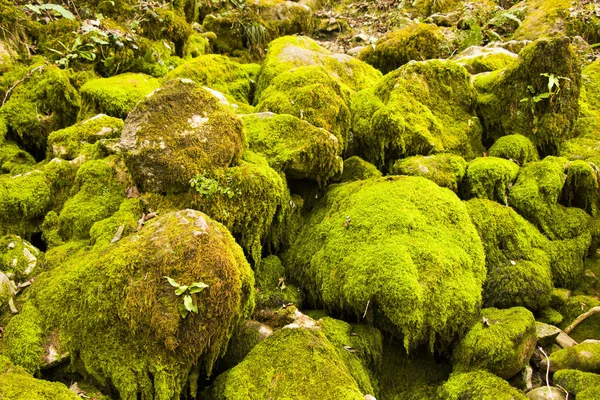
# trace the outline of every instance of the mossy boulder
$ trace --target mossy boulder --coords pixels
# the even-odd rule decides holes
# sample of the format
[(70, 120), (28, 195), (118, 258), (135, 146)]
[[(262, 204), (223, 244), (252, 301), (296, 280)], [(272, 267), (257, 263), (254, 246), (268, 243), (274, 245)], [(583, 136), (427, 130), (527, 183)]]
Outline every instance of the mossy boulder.
[(403, 157), (447, 152), (457, 154), (469, 159), (482, 155), (484, 150), (481, 141), (481, 126), (475, 113), (476, 93), (467, 70), (452, 61), (431, 60), (422, 62), (412, 62), (387, 75), (375, 86), (360, 92), (354, 97), (352, 104), (353, 124), (352, 122), (353, 137), (350, 147), (351, 151), (380, 167), (385, 166), (389, 167), (392, 162)]
[(414, 156), (399, 160), (395, 162), (390, 171), (391, 174), (400, 175), (421, 176), (431, 180), (440, 186), (448, 188), (455, 192), (457, 192), (467, 170), (467, 163), (461, 156), (452, 154), (437, 154), (429, 156)]
[(496, 201), (507, 205), (507, 194), (519, 171), (519, 166), (515, 163), (511, 161), (494, 157), (479, 157), (469, 162), (465, 176), (464, 195), (467, 198), (482, 198)]
[(499, 137), (489, 149), (489, 156), (503, 158), (514, 162), (521, 166), (529, 162), (538, 161), (539, 157), (536, 147), (527, 137), (517, 134)]
[(144, 208), (142, 202), (139, 198), (128, 198), (121, 203), (117, 211), (108, 218), (95, 222), (89, 230), (90, 243), (96, 247), (104, 246), (122, 239), (137, 231), (140, 217), (144, 214)]
[(52, 131), (72, 125), (76, 120), (81, 101), (76, 89), (72, 86), (66, 73), (55, 66), (39, 62), (27, 70), (17, 73), (18, 76), (14, 76), (14, 81), (22, 80), (10, 93), (0, 111), (0, 115), (5, 121), (11, 136), (22, 144), (24, 148), (38, 159), (43, 159), (45, 155), (47, 137)]
[(600, 373), (600, 341), (596, 340), (588, 341), (554, 352), (549, 356), (550, 366), (550, 371), (554, 372), (565, 369), (575, 369), (585, 372)]
[[(44, 329), (39, 340), (50, 331), (57, 329), (62, 347), (69, 351), (76, 369), (111, 394), (126, 400), (142, 398), (180, 398), (189, 382), (190, 396), (195, 396), (196, 380), (201, 375), (210, 373), (217, 358), (224, 353), (229, 338), (238, 323), (250, 315), (254, 304), (252, 272), (240, 248), (224, 227), (198, 211), (182, 210), (149, 220), (140, 231), (118, 242), (98, 249), (79, 252), (59, 266), (39, 277), (31, 288), (30, 298), (26, 305), (39, 310), (40, 324)], [(209, 286), (190, 298), (199, 311), (184, 318), (179, 313), (184, 299), (177, 295), (165, 276), (172, 278), (180, 284), (190, 285), (194, 282), (201, 282)], [(13, 318), (7, 327), (6, 340), (11, 340), (15, 349), (26, 345), (9, 333), (28, 321)]]
[(534, 226), (510, 208), (486, 199), (474, 199), (466, 203), (467, 209), (483, 243), (486, 255), (487, 276), (483, 288), (483, 298), (485, 307), (494, 307), (507, 308), (517, 306), (522, 306), (532, 310), (537, 310), (548, 306), (553, 287), (551, 263), (552, 259), (548, 251), (550, 243)]
[(71, 391), (62, 383), (46, 381), (35, 378), (21, 367), (13, 365), (8, 358), (0, 355), (0, 398), (7, 400), (45, 400), (49, 399), (60, 400), (76, 400), (81, 399), (75, 392)]
[(600, 197), (598, 178), (598, 167), (594, 164), (590, 162), (581, 160), (576, 160), (568, 163), (566, 167), (567, 178), (564, 184), (560, 202), (568, 207), (575, 207), (583, 209), (590, 215), (595, 216), (598, 214)]
[(438, 398), (446, 400), (459, 400), (468, 398), (477, 399), (516, 400), (527, 400), (526, 396), (516, 388), (510, 386), (509, 383), (495, 375), (486, 371), (481, 370), (465, 373), (453, 373), (448, 381), (441, 386), (438, 390)]
[(251, 90), (251, 82), (250, 77), (240, 64), (231, 61), (227, 56), (207, 54), (195, 58), (179, 66), (164, 77), (165, 81), (177, 78), (191, 79), (200, 85), (205, 86), (223, 93), (230, 96), (238, 102), (247, 104), (250, 100)]
[(479, 91), (478, 102), (478, 111), (489, 137), (495, 140), (502, 136), (513, 134), (521, 134), (531, 139), (543, 155), (557, 154), (563, 142), (573, 137), (573, 128), (579, 114), (579, 97), (581, 82), (581, 68), (579, 59), (572, 48), (568, 39), (560, 39), (541, 39), (529, 45), (519, 53), (518, 60), (503, 70), (496, 71), (475, 80), (475, 85)]
[[(559, 327), (565, 329), (578, 317), (591, 309), (600, 305), (600, 300), (595, 297), (583, 295), (576, 295), (568, 298), (560, 308), (560, 311), (564, 318)], [(576, 326), (568, 335), (578, 342), (582, 342), (589, 339), (596, 340), (600, 340), (600, 315), (596, 314), (587, 318)]]
[(0, 238), (0, 271), (11, 275), (15, 281), (22, 282), (26, 280), (40, 272), (43, 258), (43, 254), (37, 248), (27, 241), (16, 235), (5, 235)]
[(470, 74), (476, 74), (503, 69), (507, 67), (517, 59), (517, 55), (501, 47), (489, 47), (471, 46), (453, 58), (452, 59), (467, 69)]
[(128, 113), (134, 108), (136, 104), (160, 86), (159, 80), (148, 75), (135, 73), (126, 73), (119, 75), (106, 78), (88, 80), (80, 89), (82, 101), (82, 108), (80, 114), (80, 119), (92, 117), (98, 114), (105, 114), (109, 116), (122, 119), (126, 118)]
[(250, 150), (265, 155), (273, 168), (284, 172), (289, 179), (309, 179), (325, 184), (331, 179), (340, 176), (343, 170), (342, 151), (342, 140), (324, 129), (315, 127), (307, 122), (290, 115), (279, 115), (271, 113), (259, 113), (242, 116), (248, 140)]
[(563, 369), (556, 372), (553, 376), (553, 381), (555, 385), (559, 385), (571, 394), (578, 396), (582, 392), (588, 389), (596, 387), (596, 388), (600, 387), (600, 374), (597, 374), (589, 372), (584, 372), (573, 369)]
[(168, 82), (136, 106), (126, 119), (120, 143), (121, 148), (126, 152), (125, 157), (127, 165), (136, 183), (141, 190), (149, 192), (179, 192), (189, 188), (189, 181), (197, 174), (221, 167), (237, 165), (246, 146), (241, 120), (228, 108), (209, 92), (188, 79), (177, 79)]
[[(409, 349), (423, 343), (443, 347), (451, 341), (454, 335), (465, 330), (481, 303), (481, 287), (485, 274), (483, 248), (464, 206), (451, 191), (439, 187), (427, 179), (415, 177), (392, 177), (357, 181), (330, 187), (326, 195), (310, 214), (296, 241), (284, 256), (284, 261), (294, 279), (303, 283), (311, 301), (323, 304), (330, 310), (354, 317), (363, 316), (381, 327), (403, 335), (405, 348)], [(440, 290), (440, 275), (444, 275), (444, 291)]]
[[(600, 89), (600, 60), (597, 60), (584, 66), (582, 70), (582, 83), (579, 101), (580, 109), (580, 113), (575, 125), (575, 134), (576, 138), (568, 141), (562, 151), (565, 156), (569, 154), (571, 159), (584, 159), (590, 156), (584, 150), (590, 145), (597, 147), (599, 143), (595, 143), (599, 138), (597, 133), (600, 128)], [(582, 149), (578, 149), (579, 145), (581, 145)], [(597, 153), (592, 155), (597, 157)]]
[(535, 349), (537, 339), (535, 320), (533, 314), (525, 308), (518, 307), (507, 309), (486, 308), (481, 311), (481, 319), (477, 321), (455, 347), (452, 358), (454, 372), (461, 372), (472, 371), (484, 369), (502, 378), (507, 379), (518, 373), (529, 361)]
[(21, 149), (15, 142), (9, 141), (2, 142), (0, 139), (0, 173), (7, 173), (13, 175), (15, 175), (29, 171), (35, 163), (35, 159), (27, 152)]
[[(377, 357), (376, 351), (381, 351), (381, 336), (375, 329), (363, 328), (357, 332), (350, 324), (326, 318), (317, 323), (314, 328), (285, 328), (277, 331), (253, 348), (245, 359), (238, 365), (218, 377), (206, 397), (210, 400), (252, 398), (289, 398), (306, 399), (327, 398), (363, 400), (366, 394), (375, 393), (366, 368), (372, 357)], [(357, 351), (351, 353), (344, 349), (344, 345)], [(355, 336), (350, 335), (354, 330)]]
[(373, 45), (368, 46), (359, 53), (357, 58), (370, 64), (381, 71), (385, 74), (396, 69), (412, 60), (421, 61), (436, 58), (446, 58), (452, 51), (452, 47), (451, 43), (445, 36), (441, 28), (433, 24), (417, 23), (412, 23), (398, 30), (389, 32), (384, 35)]
[(286, 278), (287, 274), (282, 264), (280, 259), (276, 256), (271, 255), (262, 260), (255, 268), (256, 292), (256, 309), (267, 308), (279, 308), (284, 305), (294, 304), (297, 308), (301, 306), (301, 297), (300, 290), (296, 286), (286, 282)]
[(357, 156), (353, 156), (344, 160), (344, 165), (343, 172), (341, 178), (341, 182), (348, 182), (358, 180), (362, 180), (372, 178), (378, 178), (382, 176), (381, 172), (372, 164), (365, 161)]
[(112, 117), (103, 114), (99, 114), (95, 116), (80, 122), (70, 127), (55, 131), (50, 134), (48, 138), (48, 155), (53, 158), (56, 157), (67, 160), (72, 160), (82, 155), (88, 159), (99, 158), (106, 156), (108, 152), (103, 144), (108, 144), (110, 139), (116, 139), (120, 137), (124, 124), (121, 119)]

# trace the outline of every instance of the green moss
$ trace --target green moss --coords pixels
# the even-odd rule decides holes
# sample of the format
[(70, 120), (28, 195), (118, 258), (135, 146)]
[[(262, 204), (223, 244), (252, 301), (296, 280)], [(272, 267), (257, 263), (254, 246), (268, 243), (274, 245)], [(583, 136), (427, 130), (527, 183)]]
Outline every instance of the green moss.
[(177, 56), (183, 57), (185, 53), (185, 49), (189, 37), (193, 32), (192, 28), (187, 22), (184, 15), (176, 11), (158, 7), (147, 10), (145, 17), (140, 21), (144, 36), (156, 41), (162, 39), (170, 40), (174, 43)]
[[(478, 112), (481, 117), (489, 138), (496, 140), (502, 136), (513, 134), (521, 134), (531, 139), (543, 155), (557, 154), (563, 142), (573, 137), (573, 128), (579, 114), (579, 96), (581, 81), (581, 69), (579, 60), (567, 39), (538, 40), (521, 51), (517, 61), (498, 73), (492, 73), (482, 79), (476, 79), (476, 86), (479, 92), (478, 103)], [(549, 73), (559, 80), (560, 89), (553, 87), (553, 94), (536, 100), (535, 96), (549, 92)]]
[(181, 65), (165, 76), (164, 81), (177, 78), (184, 78), (193, 80), (200, 85), (209, 87), (232, 97), (237, 101), (246, 104), (249, 102), (251, 89), (250, 78), (246, 71), (239, 64), (232, 61), (227, 57), (220, 55), (214, 55), (210, 54), (197, 57)]
[(484, 306), (506, 308), (517, 306), (522, 306), (532, 310), (537, 310), (549, 305), (550, 297), (553, 287), (551, 264), (552, 259), (548, 251), (550, 243), (536, 228), (510, 208), (488, 200), (480, 199), (474, 199), (466, 203), (467, 209), (484, 245), (486, 256), (487, 277), (483, 287)]
[(564, 369), (576, 369), (585, 372), (600, 373), (600, 342), (593, 341), (591, 342), (586, 342), (554, 352), (550, 356), (550, 371), (553, 372)]
[[(479, 307), (481, 285), (485, 276), (483, 248), (464, 206), (450, 190), (440, 188), (427, 179), (412, 177), (389, 177), (352, 182), (331, 187), (324, 198), (311, 213), (292, 247), (284, 256), (284, 261), (294, 279), (303, 283), (311, 301), (325, 305), (327, 309), (356, 317), (365, 315), (366, 319), (390, 331), (403, 334), (405, 348), (412, 348), (421, 343), (443, 347), (457, 334), (463, 331)], [(443, 273), (444, 291), (439, 290)]]
[(509, 135), (498, 138), (489, 150), (489, 154), (490, 156), (502, 158), (513, 161), (521, 166), (525, 165), (526, 163), (539, 160), (539, 156), (536, 148), (528, 138), (522, 135), (517, 134), (513, 135)]
[[(149, 220), (141, 231), (116, 243), (93, 250), (79, 252), (37, 279), (30, 289), (31, 297), (27, 304), (36, 306), (46, 327), (58, 329), (61, 345), (71, 353), (73, 365), (77, 371), (98, 384), (100, 388), (124, 400), (143, 398), (173, 399), (183, 395), (189, 378), (210, 373), (214, 362), (224, 352), (231, 333), (238, 323), (250, 315), (253, 307), (253, 274), (240, 249), (223, 226), (198, 211), (184, 210)], [(182, 300), (163, 276), (168, 276), (183, 284), (203, 282), (210, 286), (195, 296), (199, 314), (190, 314), (184, 320), (178, 312)], [(6, 340), (13, 340), (6, 334)]]
[(193, 58), (201, 56), (210, 53), (210, 42), (207, 36), (202, 34), (197, 33), (193, 33), (188, 37), (188, 42), (185, 49), (185, 53), (186, 58)]
[(600, 397), (600, 390), (596, 387), (592, 387), (579, 393), (577, 399), (580, 400), (594, 400)]
[[(346, 352), (335, 340), (328, 340), (326, 333), (318, 329), (283, 329), (276, 332), (264, 341), (258, 344), (240, 364), (218, 377), (208, 394), (208, 399), (237, 399), (241, 398), (256, 399), (274, 398), (283, 399), (304, 399), (327, 398), (363, 400), (365, 394), (373, 393), (373, 389), (368, 379), (368, 374), (360, 364), (361, 360), (368, 359), (368, 354)], [(346, 335), (344, 343), (353, 344), (352, 338)], [(354, 365), (348, 365), (346, 359), (355, 361)]]
[(374, 45), (368, 46), (357, 56), (360, 60), (364, 61), (374, 66), (385, 74), (396, 69), (412, 60), (422, 61), (435, 58), (446, 58), (452, 51), (451, 45), (445, 37), (440, 28), (433, 24), (417, 23), (413, 23), (399, 30), (389, 32), (382, 36)]
[(125, 119), (127, 115), (135, 106), (138, 102), (142, 100), (160, 85), (158, 80), (144, 74), (126, 73), (108, 78), (88, 80), (81, 88), (80, 92), (82, 99), (82, 109), (80, 113), (79, 120), (89, 118), (101, 113), (118, 118)]
[(577, 207), (584, 210), (593, 216), (597, 216), (600, 201), (598, 189), (599, 189), (597, 171), (597, 167), (593, 164), (589, 162), (580, 160), (576, 160), (568, 163), (566, 168), (567, 178), (564, 184), (560, 202), (565, 205), (571, 207)]
[[(564, 315), (564, 319), (559, 326), (560, 328), (565, 329), (580, 315), (588, 311), (594, 307), (600, 306), (600, 302), (597, 298), (589, 296), (579, 295), (570, 297), (560, 309), (561, 313)], [(579, 343), (589, 339), (596, 340), (600, 340), (600, 315), (592, 315), (577, 325), (573, 331), (568, 334)]]
[(385, 76), (376, 86), (359, 92), (352, 101), (353, 125), (353, 141), (350, 147), (358, 155), (380, 167), (390, 164), (397, 159), (409, 156), (448, 152), (461, 155), (468, 159), (481, 155), (484, 151), (481, 141), (481, 126), (474, 112), (476, 95), (470, 76), (465, 69), (452, 61), (436, 60), (410, 63)]
[(77, 400), (81, 398), (70, 390), (63, 384), (55, 382), (51, 382), (35, 379), (23, 369), (17, 366), (13, 366), (7, 358), (0, 356), (0, 397), (7, 400), (45, 400), (49, 399), (60, 400)]
[(208, 91), (188, 79), (176, 79), (168, 82), (136, 106), (128, 116), (121, 137), (120, 145), (125, 151), (125, 161), (139, 189), (148, 192), (180, 192), (189, 190), (189, 182), (195, 175), (218, 168), (232, 166), (238, 163), (245, 148), (246, 143), (241, 120), (235, 114)]
[(301, 297), (300, 290), (295, 286), (286, 281), (286, 273), (280, 259), (276, 256), (269, 256), (260, 262), (255, 268), (256, 290), (256, 309), (269, 308), (278, 308), (282, 306), (291, 303), (297, 307), (301, 307)]
[(590, 388), (596, 387), (600, 387), (600, 375), (592, 373), (579, 371), (572, 369), (564, 369), (556, 372), (553, 377), (554, 384), (559, 385), (569, 392), (571, 394), (576, 395)]
[(7, 173), (12, 175), (16, 175), (30, 170), (35, 163), (35, 161), (31, 155), (25, 151), (21, 150), (16, 143), (9, 141), (2, 142), (0, 139), (0, 173)]
[(438, 154), (430, 156), (415, 156), (402, 159), (395, 162), (390, 171), (391, 174), (417, 176), (421, 176), (431, 180), (441, 187), (445, 187), (457, 193), (459, 186), (463, 179), (467, 170), (467, 162), (460, 156), (452, 154)]
[(13, 279), (17, 282), (23, 282), (39, 272), (42, 261), (43, 254), (30, 243), (15, 235), (5, 235), (0, 238), (0, 271), (11, 274)]
[(476, 46), (472, 46), (467, 49), (452, 59), (467, 69), (470, 74), (476, 74), (504, 69), (514, 62), (517, 56), (515, 54), (501, 48), (489, 48)]
[(553, 308), (548, 307), (543, 309), (538, 312), (538, 316), (536, 320), (550, 325), (557, 326), (562, 322), (564, 318), (562, 314)]
[(59, 215), (58, 224), (58, 231), (63, 240), (88, 238), (90, 229), (94, 223), (108, 217), (116, 211), (125, 196), (124, 190), (115, 178), (115, 173), (109, 164), (104, 160), (88, 161), (80, 167), (75, 180), (75, 184), (71, 190), (71, 197), (64, 205)]
[(87, 158), (105, 158), (107, 151), (100, 146), (109, 139), (115, 139), (120, 137), (124, 124), (121, 119), (111, 117), (101, 114), (95, 116), (67, 128), (55, 131), (50, 134), (48, 138), (48, 152), (51, 157), (58, 157), (62, 159), (72, 160), (83, 154)]
[(494, 200), (500, 203), (507, 205), (507, 196), (509, 189), (516, 178), (519, 171), (519, 166), (511, 161), (493, 157), (479, 157), (469, 162), (466, 170), (465, 181), (464, 194), (466, 198), (480, 198)]
[(340, 176), (343, 168), (343, 162), (341, 158), (342, 147), (341, 139), (322, 129), (317, 128), (308, 123), (290, 115), (280, 115), (269, 113), (262, 113), (258, 114), (249, 114), (242, 117), (246, 131), (250, 150), (265, 155), (274, 169), (285, 172), (289, 179), (310, 179), (315, 180), (319, 183), (325, 184), (331, 179)]
[(14, 64), (17, 60), (17, 56), (16, 52), (12, 49), (10, 45), (4, 41), (0, 39), (0, 74), (4, 74), (5, 72), (10, 71)]
[(512, 400), (525, 400), (528, 398), (518, 390), (510, 386), (506, 381), (487, 371), (476, 371), (467, 373), (455, 373), (451, 375), (449, 380), (441, 386), (438, 392), (438, 398), (446, 400), (459, 400), (468, 398), (479, 399)]
[(43, 353), (43, 339), (45, 334), (43, 330), (43, 319), (38, 310), (33, 305), (27, 304), (20, 310), (20, 313), (12, 318), (6, 327), (4, 334), (5, 339), (2, 344), (2, 353), (8, 357), (16, 365), (18, 365), (33, 374), (39, 372), (39, 367), (42, 361)]
[[(131, 198), (123, 201), (120, 205), (118, 210), (110, 217), (94, 223), (90, 229), (89, 234), (91, 240), (91, 244), (97, 247), (103, 246), (113, 242), (113, 240), (117, 241), (137, 231), (138, 227), (138, 221), (143, 214), (142, 205), (140, 199), (136, 198)], [(118, 234), (120, 231), (120, 237)]]
[(486, 370), (500, 377), (507, 379), (515, 375), (527, 364), (535, 349), (537, 338), (535, 320), (533, 314), (525, 308), (517, 307), (507, 309), (486, 308), (481, 311), (481, 316), (486, 320), (478, 320), (456, 346), (452, 355), (453, 369), (456, 372), (475, 371), (481, 369)]
[(358, 180), (362, 180), (372, 178), (378, 178), (382, 176), (381, 172), (373, 165), (363, 160), (357, 156), (353, 156), (344, 160), (344, 165), (343, 172), (341, 178), (341, 182), (349, 182)]
[(7, 124), (9, 131), (23, 143), (25, 149), (38, 158), (45, 156), (46, 140), (50, 132), (70, 125), (75, 122), (80, 106), (80, 97), (76, 90), (71, 86), (67, 74), (56, 66), (41, 64), (35, 65), (25, 74), (17, 79), (24, 79), (22, 83), (16, 86), (0, 111)]
[(534, 40), (540, 37), (557, 36), (562, 29), (564, 33), (564, 20), (568, 15), (572, 0), (532, 0), (527, 3), (527, 13), (521, 24), (514, 34), (514, 39), (521, 39)]

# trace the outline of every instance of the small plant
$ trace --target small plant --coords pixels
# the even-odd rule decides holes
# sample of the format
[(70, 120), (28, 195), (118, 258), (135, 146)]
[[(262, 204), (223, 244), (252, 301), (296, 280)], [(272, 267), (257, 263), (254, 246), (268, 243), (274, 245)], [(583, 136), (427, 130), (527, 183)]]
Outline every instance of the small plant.
[(544, 73), (539, 74), (548, 78), (548, 91), (542, 93), (536, 94), (535, 89), (530, 85), (526, 86), (531, 96), (520, 99), (520, 102), (528, 102), (533, 119), (532, 129), (533, 129), (534, 134), (537, 130), (538, 118), (535, 111), (536, 104), (548, 98), (551, 104), (554, 98), (561, 90), (560, 85), (560, 80), (569, 81), (571, 80), (566, 77), (556, 77), (554, 74)]
[(178, 296), (183, 296), (183, 303), (179, 305), (179, 311), (182, 318), (186, 318), (190, 312), (198, 314), (198, 310), (196, 298), (192, 295), (200, 292), (209, 286), (202, 282), (195, 282), (188, 286), (179, 284), (173, 279), (169, 277), (165, 276), (168, 281), (170, 285), (176, 288), (175, 293)]
[(89, 43), (84, 43), (79, 35), (71, 47), (69, 48), (59, 41), (58, 43), (62, 46), (64, 50), (58, 50), (50, 48), (47, 49), (61, 56), (61, 58), (56, 61), (56, 64), (64, 68), (68, 68), (71, 61), (79, 59), (83, 59), (89, 61), (94, 61), (96, 58), (96, 49), (94, 45)]
[(229, 198), (232, 198), (234, 196), (234, 192), (229, 187), (225, 186), (221, 186), (218, 181), (201, 175), (197, 175), (189, 181), (192, 188), (195, 188), (196, 192), (201, 196), (209, 198), (217, 194), (225, 195)]

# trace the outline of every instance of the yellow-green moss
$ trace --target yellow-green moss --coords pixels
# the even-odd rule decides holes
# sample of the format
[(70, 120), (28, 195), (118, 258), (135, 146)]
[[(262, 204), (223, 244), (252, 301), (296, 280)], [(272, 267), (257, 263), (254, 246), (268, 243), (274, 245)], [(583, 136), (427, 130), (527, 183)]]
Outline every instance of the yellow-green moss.
[(350, 147), (354, 153), (381, 167), (402, 157), (447, 152), (458, 154), (468, 159), (482, 155), (484, 150), (481, 141), (481, 126), (475, 112), (476, 92), (471, 82), (470, 76), (464, 68), (452, 61), (436, 60), (410, 63), (387, 75), (374, 87), (359, 92), (352, 101), (352, 122), (353, 140)]
[(464, 198), (479, 198), (493, 200), (507, 205), (507, 196), (509, 189), (516, 178), (519, 171), (519, 166), (515, 163), (511, 161), (494, 157), (479, 157), (469, 162), (465, 176), (464, 193)]
[(556, 372), (553, 376), (553, 381), (555, 385), (559, 385), (571, 394), (577, 396), (584, 391), (591, 388), (600, 388), (600, 375), (592, 373), (579, 371), (572, 369), (564, 369)]
[[(366, 319), (389, 331), (403, 334), (406, 349), (422, 343), (443, 347), (465, 329), (481, 304), (481, 286), (485, 277), (483, 248), (464, 206), (451, 191), (439, 187), (427, 179), (414, 177), (389, 177), (351, 182), (330, 187), (325, 197), (312, 211), (291, 248), (284, 256), (284, 262), (295, 280), (302, 283), (313, 303), (325, 305), (327, 309), (349, 316), (363, 316), (367, 309)], [(440, 290), (443, 276), (444, 291)]]
[[(579, 100), (580, 110), (580, 114), (575, 125), (575, 136), (595, 141), (598, 140), (597, 132), (600, 130), (600, 123), (598, 122), (600, 118), (600, 59), (586, 65), (582, 70), (582, 83)], [(593, 155), (582, 154), (580, 155), (576, 145), (575, 148), (571, 149), (567, 147), (563, 150), (563, 155), (572, 154), (572, 157), (582, 157), (586, 158)], [(583, 139), (573, 139), (567, 143), (572, 142), (577, 143), (577, 141)], [(595, 142), (593, 146), (599, 146)], [(583, 141), (583, 145), (588, 144)]]
[(550, 371), (553, 372), (563, 369), (576, 369), (585, 372), (600, 373), (600, 342), (594, 341), (577, 344), (577, 345), (560, 350), (550, 354)]
[(286, 280), (287, 274), (280, 260), (277, 256), (269, 256), (260, 262), (255, 268), (256, 290), (256, 309), (269, 308), (279, 308), (283, 305), (291, 303), (297, 307), (301, 307), (301, 294), (299, 288), (293, 285)]
[(0, 271), (11, 274), (14, 281), (19, 282), (25, 281), (34, 275), (40, 272), (40, 267), (42, 263), (43, 254), (30, 243), (24, 240), (20, 237), (15, 235), (0, 236)]
[(562, 322), (564, 318), (558, 311), (553, 308), (548, 307), (543, 309), (538, 312), (536, 320), (544, 323), (556, 326)]
[(479, 199), (474, 199), (466, 203), (467, 209), (483, 243), (486, 255), (487, 276), (483, 288), (483, 298), (485, 307), (494, 307), (507, 308), (515, 306), (523, 306), (533, 311), (548, 306), (553, 286), (551, 264), (552, 259), (548, 251), (550, 243), (536, 228), (510, 208), (489, 200)]
[[(131, 198), (123, 201), (120, 205), (118, 210), (110, 217), (94, 223), (89, 230), (89, 235), (91, 240), (91, 244), (97, 247), (107, 245), (115, 239), (116, 242), (137, 231), (138, 225), (138, 220), (143, 216), (143, 210), (141, 202), (139, 198)], [(120, 231), (120, 236), (116, 235)]]
[(535, 349), (537, 338), (535, 320), (533, 314), (525, 308), (518, 307), (507, 309), (486, 308), (481, 311), (481, 319), (475, 323), (454, 349), (452, 358), (453, 370), (457, 372), (475, 371), (481, 369), (486, 370), (500, 377), (507, 379), (515, 375), (527, 364)]
[(453, 60), (465, 67), (470, 74), (476, 74), (503, 69), (507, 67), (515, 61), (517, 57), (515, 54), (501, 48), (490, 48), (475, 46), (467, 48), (467, 49), (453, 58)]
[(462, 181), (467, 169), (467, 163), (461, 156), (450, 154), (438, 154), (430, 156), (415, 156), (402, 159), (395, 162), (390, 171), (391, 174), (400, 175), (421, 176), (431, 180), (440, 186), (448, 188), (455, 192), (458, 192), (459, 185)]
[(442, 32), (436, 25), (421, 23), (413, 23), (399, 30), (389, 32), (384, 35), (373, 45), (366, 46), (357, 57), (358, 59), (366, 62), (374, 66), (385, 74), (407, 63), (412, 60), (422, 61), (435, 58), (446, 58), (452, 51), (451, 45)]
[(15, 365), (19, 365), (30, 373), (37, 373), (41, 364), (44, 351), (43, 347), (43, 338), (45, 335), (42, 316), (36, 307), (30, 304), (26, 304), (20, 311), (20, 313), (12, 318), (7, 325), (4, 333), (5, 339), (2, 344), (2, 353), (8, 357)]
[(440, 400), (484, 399), (505, 400), (527, 400), (527, 398), (523, 393), (509, 385), (509, 383), (493, 374), (486, 371), (475, 371), (466, 373), (453, 373), (448, 381), (441, 386), (438, 390), (438, 396)]
[[(571, 296), (560, 309), (561, 312), (564, 318), (559, 327), (565, 329), (579, 316), (594, 307), (600, 306), (600, 300), (594, 297), (582, 295), (578, 295), (576, 296)], [(591, 316), (580, 323), (575, 328), (569, 335), (579, 343), (589, 339), (594, 340), (600, 340), (600, 315), (595, 314)]]
[(521, 166), (529, 162), (536, 161), (540, 159), (536, 148), (528, 138), (522, 135), (516, 134), (514, 135), (509, 135), (498, 138), (494, 143), (489, 150), (489, 155), (495, 157), (503, 158), (514, 162)]
[(4, 141), (0, 140), (0, 173), (7, 173), (13, 175), (15, 175), (26, 172), (31, 169), (36, 162), (30, 154), (23, 150), (15, 143), (11, 141)]
[(357, 156), (353, 156), (344, 160), (344, 165), (343, 172), (341, 178), (341, 182), (348, 182), (372, 178), (378, 178), (382, 176), (381, 172), (372, 164), (365, 161)]
[(143, 74), (128, 73), (106, 78), (89, 80), (81, 87), (80, 92), (82, 99), (82, 108), (79, 117), (80, 120), (94, 116), (101, 113), (114, 117), (124, 119), (137, 103), (142, 100), (149, 94), (160, 86), (159, 80)]

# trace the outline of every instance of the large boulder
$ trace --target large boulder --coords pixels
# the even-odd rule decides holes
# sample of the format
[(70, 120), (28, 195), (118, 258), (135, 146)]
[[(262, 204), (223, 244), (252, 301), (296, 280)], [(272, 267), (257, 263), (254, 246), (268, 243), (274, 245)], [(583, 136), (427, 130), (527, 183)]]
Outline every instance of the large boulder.
[[(553, 372), (564, 369), (576, 369), (585, 372), (600, 373), (600, 340), (590, 340), (552, 353), (549, 357), (550, 371)], [(546, 360), (542, 360), (544, 368)]]
[(475, 113), (476, 93), (469, 74), (464, 68), (452, 61), (435, 60), (420, 62), (412, 62), (388, 74), (374, 86), (358, 93), (353, 99), (352, 106), (353, 122), (352, 126), (353, 134), (350, 148), (352, 152), (381, 167), (392, 163), (397, 159), (409, 156), (448, 152), (460, 155), (468, 159), (482, 155), (484, 150), (481, 140), (481, 125)]
[[(253, 311), (253, 274), (240, 248), (224, 227), (198, 211), (182, 210), (149, 220), (140, 231), (112, 244), (80, 252), (39, 277), (32, 286), (29, 301), (24, 305), (31, 310), (11, 320), (4, 334), (18, 362), (28, 365), (39, 363), (44, 351), (39, 347), (51, 332), (56, 332), (62, 348), (70, 352), (74, 366), (117, 397), (127, 400), (142, 398), (180, 398), (189, 381), (193, 398), (198, 375), (210, 374), (214, 363), (225, 350), (230, 336), (237, 325)], [(194, 283), (209, 285), (203, 290), (190, 290)], [(17, 349), (28, 349), (28, 353), (21, 353)], [(194, 311), (185, 316), (186, 308)], [(175, 288), (174, 284), (187, 285)]]
[(239, 162), (246, 143), (241, 120), (212, 94), (189, 79), (178, 79), (169, 81), (137, 105), (127, 117), (121, 138), (120, 145), (125, 152), (126, 163), (139, 189), (149, 192), (179, 192), (189, 189), (189, 182), (195, 175), (218, 168), (233, 166)]
[(509, 383), (495, 375), (486, 371), (481, 370), (467, 373), (453, 373), (448, 381), (441, 386), (438, 390), (438, 396), (440, 400), (484, 399), (507, 400), (527, 400), (527, 397), (518, 390), (510, 386)]
[(600, 374), (597, 374), (589, 372), (585, 372), (573, 369), (562, 369), (553, 374), (553, 380), (555, 385), (559, 385), (571, 394), (578, 396), (580, 393), (592, 388), (600, 388)]
[(398, 176), (385, 178), (361, 180), (331, 187), (324, 198), (312, 212), (291, 248), (283, 257), (292, 277), (301, 282), (309, 294), (309, 299), (324, 304), (327, 308), (346, 315), (365, 318), (384, 328), (403, 335), (405, 348), (411, 348), (422, 343), (442, 347), (449, 343), (455, 335), (465, 330), (481, 304), (481, 286), (485, 277), (483, 248), (464, 206), (454, 193), (424, 178)]

